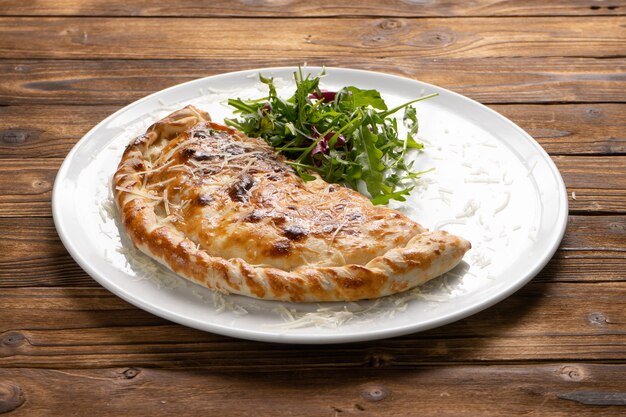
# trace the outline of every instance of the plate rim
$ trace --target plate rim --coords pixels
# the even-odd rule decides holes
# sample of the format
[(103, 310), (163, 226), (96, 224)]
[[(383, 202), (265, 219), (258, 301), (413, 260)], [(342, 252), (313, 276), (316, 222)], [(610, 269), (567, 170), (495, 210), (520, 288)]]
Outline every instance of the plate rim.
[(333, 72), (361, 73), (366, 75), (392, 79), (404, 82), (414, 82), (426, 87), (445, 92), (469, 105), (476, 106), (505, 122), (525, 138), (533, 146), (534, 150), (548, 165), (557, 182), (559, 207), (556, 224), (557, 229), (550, 247), (528, 270), (522, 273), (523, 277), (502, 290), (467, 307), (422, 323), (418, 326), (412, 325), (403, 325), (386, 329), (356, 332), (345, 334), (326, 334), (292, 333), (285, 331), (258, 331), (208, 322), (180, 315), (176, 312), (145, 301), (141, 298), (124, 290), (92, 267), (83, 257), (70, 238), (62, 223), (61, 182), (79, 148), (101, 127), (124, 112), (131, 110), (149, 100), (166, 93), (196, 83), (202, 83), (214, 78), (243, 76), (261, 72), (296, 71), (298, 66), (284, 66), (282, 67), (267, 67), (227, 72), (199, 78), (180, 83), (155, 92), (132, 102), (109, 115), (84, 134), (67, 154), (56, 175), (52, 192), (52, 215), (57, 232), (66, 250), (88, 275), (106, 289), (129, 303), (159, 317), (190, 327), (240, 339), (279, 343), (316, 344), (347, 343), (383, 339), (421, 332), (445, 325), (471, 316), (492, 306), (509, 297), (531, 281), (553, 257), (563, 239), (567, 226), (569, 210), (566, 186), (558, 168), (550, 156), (533, 137), (510, 119), (481, 103), (454, 91), (415, 79), (376, 71), (338, 67), (305, 66), (301, 67), (308, 72), (320, 71), (324, 67), (328, 73)]

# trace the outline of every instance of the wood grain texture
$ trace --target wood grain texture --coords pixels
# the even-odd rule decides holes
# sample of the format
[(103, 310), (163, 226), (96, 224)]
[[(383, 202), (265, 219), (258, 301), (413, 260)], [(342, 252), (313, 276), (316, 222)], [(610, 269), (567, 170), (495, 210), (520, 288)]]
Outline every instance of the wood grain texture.
[[(550, 105), (490, 105), (493, 109), (514, 121), (534, 137), (546, 151), (552, 154), (601, 154), (605, 155), (626, 154), (626, 116), (626, 104), (588, 103), (590, 104)], [(42, 158), (55, 157), (64, 158), (77, 141), (96, 124), (119, 109), (119, 106), (109, 105), (98, 106), (80, 105), (71, 106), (63, 105), (0, 106), (0, 158)]]
[(81, 137), (102, 120), (119, 109), (119, 106), (55, 106), (25, 105), (23, 106), (10, 106), (0, 107), (0, 158), (31, 158), (52, 157), (65, 158), (71, 149)]
[(56, 158), (36, 159), (30, 158), (26, 164), (25, 159), (20, 160), (0, 159), (0, 216), (9, 216), (22, 217), (33, 216), (51, 216), (51, 198), (55, 177), (62, 160)]
[(73, 260), (62, 245), (55, 228), (52, 218), (36, 218), (29, 222), (26, 217), (16, 217), (12, 219), (0, 220), (3, 236), (0, 242), (0, 282), (6, 283), (11, 282), (12, 286), (20, 283), (37, 286), (49, 286), (48, 282), (60, 280), (67, 285), (85, 284), (94, 285), (89, 280), (93, 282)]
[[(293, 415), (320, 416), (413, 416), (416, 409), (423, 416), (459, 416), (459, 409), (468, 415), (496, 416), (525, 414), (533, 411), (540, 415), (563, 416), (618, 416), (624, 410), (614, 401), (624, 395), (626, 367), (576, 362), (567, 363), (489, 366), (455, 366), (445, 367), (421, 366), (411, 370), (367, 369), (353, 370), (339, 378), (331, 371), (272, 372), (263, 374), (248, 372), (220, 374), (205, 368), (174, 371), (136, 367), (89, 370), (44, 370), (24, 368), (0, 370), (0, 377), (14, 385), (27, 400), (11, 415), (36, 417), (63, 414), (70, 409), (77, 415), (117, 416), (122, 415), (143, 415), (149, 408), (151, 416), (195, 415), (260, 416)], [(586, 407), (578, 400), (592, 396), (606, 400), (597, 402), (595, 407)], [(101, 401), (76, 401), (95, 397), (93, 393), (97, 393)]]
[(442, 58), (555, 57), (624, 57), (623, 40), (626, 36), (626, 17), (583, 17), (560, 18), (542, 17), (522, 20), (515, 18), (434, 18), (412, 19), (399, 18), (273, 19), (234, 19), (134, 18), (118, 19), (96, 18), (38, 18), (0, 17), (0, 56), (17, 59), (34, 58), (57, 59), (61, 58), (90, 59), (199, 59), (233, 58), (244, 59), (262, 53), (265, 58), (313, 58), (358, 56), (362, 59), (379, 57)]
[[(626, 158), (622, 157), (600, 158), (593, 158), (570, 156), (556, 156), (552, 157), (566, 182), (566, 186), (569, 194), (570, 212), (589, 211), (593, 212), (597, 211), (626, 212), (626, 191), (625, 187), (626, 169)], [(624, 242), (626, 248), (626, 233), (624, 234)]]
[(71, 0), (58, 0), (53, 2), (41, 0), (26, 2), (18, 0), (0, 0), (0, 15), (63, 16), (168, 16), (199, 17), (321, 17), (344, 16), (398, 16), (409, 17), (460, 16), (522, 16), (621, 15), (626, 13), (626, 3), (622, 0), (603, 1), (571, 0), (550, 1), (532, 0), (505, 2), (498, 0), (455, 1), (451, 0), (414, 0), (410, 1), (392, 0), (382, 3), (369, 0), (355, 0), (348, 2), (336, 2), (327, 0), (312, 2), (305, 0), (258, 1), (240, 0), (236, 1), (220, 0), (177, 0), (166, 4), (156, 0), (132, 0), (122, 1), (92, 0), (88, 2), (78, 2)]
[[(601, 156), (596, 157), (563, 155), (553, 157), (566, 183), (570, 208), (575, 213), (587, 212), (626, 213), (626, 185), (623, 180), (626, 173), (626, 156)], [(23, 159), (0, 158), (0, 217), (38, 217), (51, 215), (51, 195), (56, 173), (62, 162), (61, 158), (30, 158), (27, 165)]]
[(215, 371), (324, 369), (374, 367), (410, 368), (423, 363), (456, 363), (561, 360), (599, 361), (604, 360), (626, 361), (626, 281), (599, 285), (592, 283), (530, 283), (517, 293), (487, 310), (452, 324), (428, 331), (386, 340), (320, 347), (313, 345), (285, 345), (256, 342), (246, 342), (173, 324), (131, 306), (104, 289), (52, 288), (24, 288), (4, 289), (0, 295), (0, 312), (7, 318), (0, 325), (0, 367), (81, 368), (123, 366), (141, 366), (171, 368), (209, 366)]
[[(97, 286), (69, 256), (58, 237), (51, 218), (41, 217), (24, 217), (18, 222), (13, 218), (0, 218), (0, 228), (4, 234), (0, 256), (0, 287), (61, 286)], [(553, 259), (536, 279), (543, 281), (585, 282), (626, 281), (626, 216), (570, 216), (566, 233), (558, 251)]]
[[(567, 415), (624, 415), (626, 401), (626, 0), (471, 0), (404, 0), (343, 2), (291, 0), (178, 0), (167, 3), (148, 0), (17, 1), (0, 0), (0, 110), (0, 412), (13, 416), (84, 415), (352, 416)], [(50, 194), (57, 169), (70, 148), (91, 127), (118, 108), (155, 91), (195, 78), (252, 68), (303, 64), (373, 70), (417, 79), (448, 88), (491, 106), (530, 132), (551, 155), (565, 178), (571, 212), (565, 237), (551, 262), (529, 283), (507, 299), (471, 317), (429, 331), (386, 340), (327, 346), (296, 346), (243, 341), (180, 326), (138, 309), (101, 287), (75, 263), (61, 244), (50, 216)]]
[(214, 60), (52, 60), (0, 60), (0, 70), (6, 82), (0, 83), (0, 105), (67, 104), (110, 104), (123, 105), (165, 88), (190, 80), (232, 71), (279, 66), (297, 66), (307, 61), (309, 65), (320, 65), (371, 70), (416, 79), (450, 89), (486, 104), (509, 103), (626, 102), (626, 59), (540, 58), (458, 58), (460, 59), (415, 57), (411, 58), (288, 58), (241, 60), (229, 58)]
[(626, 154), (626, 104), (617, 104), (588, 103), (575, 105), (492, 105), (490, 107), (513, 121), (535, 138), (550, 155), (578, 154), (602, 154), (606, 155), (619, 154)]

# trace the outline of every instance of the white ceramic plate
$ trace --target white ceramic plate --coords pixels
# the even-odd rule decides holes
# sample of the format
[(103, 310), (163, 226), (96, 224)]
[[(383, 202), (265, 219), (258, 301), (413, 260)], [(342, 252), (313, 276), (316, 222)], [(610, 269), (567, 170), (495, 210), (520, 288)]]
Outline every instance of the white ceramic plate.
[[(53, 193), (53, 215), (58, 232), (68, 251), (84, 270), (106, 288), (132, 304), (159, 316), (190, 327), (241, 338), (284, 343), (340, 343), (392, 337), (437, 327), (474, 314), (509, 296), (535, 276), (553, 255), (564, 233), (567, 217), (567, 198), (562, 178), (550, 158), (528, 134), (507, 119), (479, 103), (439, 87), (400, 77), (351, 69), (328, 68), (321, 87), (333, 90), (348, 85), (379, 90), (390, 106), (434, 92), (440, 96), (417, 104), (421, 138), (426, 145), (425, 152), (415, 156), (419, 169), (437, 168), (424, 177), (408, 201), (394, 206), (428, 228), (441, 228), (465, 237), (474, 244), (461, 266), (419, 290), (378, 300), (355, 303), (295, 304), (254, 300), (239, 296), (223, 296), (179, 278), (143, 255), (136, 253), (118, 228), (110, 199), (110, 180), (126, 144), (152, 123), (170, 112), (190, 103), (208, 111), (217, 122), (232, 114), (224, 101), (230, 97), (261, 97), (258, 72), (276, 77), (280, 93), (289, 92), (294, 68), (269, 68), (229, 73), (188, 82), (153, 94), (124, 108), (105, 119), (84, 136), (71, 151), (58, 172)], [(314, 75), (321, 68), (307, 68)]]

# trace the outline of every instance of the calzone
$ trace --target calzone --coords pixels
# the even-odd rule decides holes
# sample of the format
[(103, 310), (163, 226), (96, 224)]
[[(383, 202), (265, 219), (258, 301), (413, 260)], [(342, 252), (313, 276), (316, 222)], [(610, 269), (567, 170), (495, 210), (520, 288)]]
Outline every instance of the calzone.
[(396, 210), (372, 204), (367, 198), (344, 186), (327, 183), (320, 178), (307, 182), (302, 180), (285, 160), (261, 139), (249, 137), (233, 128), (212, 122), (208, 114), (189, 105), (157, 122), (128, 145), (113, 178), (114, 194), (124, 227), (136, 247), (181, 276), (211, 289), (263, 299), (299, 302), (371, 299), (408, 290), (444, 273), (459, 263), (471, 244), (466, 239), (441, 231), (429, 231)]

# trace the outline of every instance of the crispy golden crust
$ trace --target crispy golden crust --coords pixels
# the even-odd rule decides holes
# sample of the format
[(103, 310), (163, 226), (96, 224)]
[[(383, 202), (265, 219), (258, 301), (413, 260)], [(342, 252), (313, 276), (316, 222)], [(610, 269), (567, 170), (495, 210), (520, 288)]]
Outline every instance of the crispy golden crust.
[(185, 278), (213, 289), (264, 299), (299, 301), (333, 301), (375, 298), (403, 291), (421, 284), (453, 268), (471, 246), (468, 241), (444, 232), (430, 232), (397, 211), (373, 205), (363, 196), (345, 187), (329, 184), (319, 179), (305, 183), (292, 170), (264, 141), (246, 136), (231, 128), (211, 122), (208, 114), (189, 106), (156, 123), (127, 147), (113, 179), (114, 194), (127, 232), (138, 248)]

